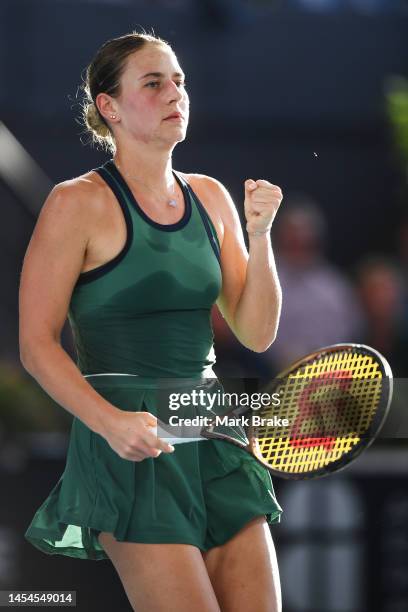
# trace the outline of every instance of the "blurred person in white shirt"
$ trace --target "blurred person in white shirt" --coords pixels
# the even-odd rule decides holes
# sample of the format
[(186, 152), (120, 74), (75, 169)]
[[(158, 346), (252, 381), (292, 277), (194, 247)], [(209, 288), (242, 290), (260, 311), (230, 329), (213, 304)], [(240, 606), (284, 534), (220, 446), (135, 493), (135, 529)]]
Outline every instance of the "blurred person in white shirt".
[(327, 260), (324, 251), (324, 245), (327, 233), (326, 222), (317, 204), (308, 196), (299, 194), (288, 198), (286, 208), (281, 211), (272, 236), (276, 251), (277, 265), (283, 293), (283, 305), (278, 333), (275, 341), (267, 352), (268, 358), (278, 370), (288, 366), (291, 362), (316, 349), (333, 343), (357, 341), (362, 327), (362, 314), (351, 283), (343, 272)]

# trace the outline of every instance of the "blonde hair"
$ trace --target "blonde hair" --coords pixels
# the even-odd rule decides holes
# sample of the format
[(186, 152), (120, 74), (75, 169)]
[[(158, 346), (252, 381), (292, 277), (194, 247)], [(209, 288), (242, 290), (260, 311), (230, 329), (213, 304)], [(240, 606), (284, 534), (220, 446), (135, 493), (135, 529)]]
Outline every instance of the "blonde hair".
[(109, 40), (100, 47), (92, 61), (87, 67), (84, 81), (81, 87), (84, 97), (81, 106), (81, 122), (84, 126), (84, 132), (90, 135), (92, 143), (113, 154), (116, 150), (116, 146), (114, 136), (110, 126), (100, 112), (95, 102), (98, 93), (105, 93), (116, 98), (120, 93), (120, 80), (125, 68), (126, 59), (130, 55), (140, 50), (148, 44), (165, 45), (171, 49), (168, 42), (153, 34), (134, 32)]

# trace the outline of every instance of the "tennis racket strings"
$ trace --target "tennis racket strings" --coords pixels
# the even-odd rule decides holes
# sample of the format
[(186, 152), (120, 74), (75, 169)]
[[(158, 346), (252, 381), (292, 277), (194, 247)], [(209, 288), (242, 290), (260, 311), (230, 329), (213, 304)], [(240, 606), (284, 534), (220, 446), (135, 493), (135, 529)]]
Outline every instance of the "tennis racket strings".
[(277, 411), (276, 406), (265, 406), (257, 411), (261, 424), (251, 426), (252, 450), (256, 457), (274, 471), (295, 474), (324, 470), (362, 446), (371, 443), (381, 425), (389, 404), (392, 378), (389, 366), (377, 352), (362, 345), (334, 345), (309, 356), (296, 363), (272, 384), (274, 393), (278, 393), (281, 400), (278, 410), (279, 417), (287, 420), (288, 426), (268, 426), (267, 422)]

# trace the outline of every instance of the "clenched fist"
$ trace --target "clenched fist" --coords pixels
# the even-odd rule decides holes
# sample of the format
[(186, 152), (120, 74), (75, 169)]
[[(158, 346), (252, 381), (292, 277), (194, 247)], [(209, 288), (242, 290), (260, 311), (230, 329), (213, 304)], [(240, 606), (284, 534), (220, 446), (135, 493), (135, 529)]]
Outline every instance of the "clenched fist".
[(121, 458), (133, 461), (141, 461), (148, 457), (157, 458), (162, 452), (169, 453), (175, 451), (174, 447), (161, 438), (157, 437), (157, 417), (148, 412), (142, 411), (126, 411), (115, 407), (115, 412), (113, 416), (106, 420), (106, 430), (102, 435), (111, 447)]
[(265, 180), (260, 179), (256, 181), (249, 179), (245, 181), (245, 196), (244, 205), (246, 220), (247, 220), (246, 229), (249, 234), (256, 232), (265, 233), (270, 230), (273, 221), (277, 211), (283, 198), (281, 188)]

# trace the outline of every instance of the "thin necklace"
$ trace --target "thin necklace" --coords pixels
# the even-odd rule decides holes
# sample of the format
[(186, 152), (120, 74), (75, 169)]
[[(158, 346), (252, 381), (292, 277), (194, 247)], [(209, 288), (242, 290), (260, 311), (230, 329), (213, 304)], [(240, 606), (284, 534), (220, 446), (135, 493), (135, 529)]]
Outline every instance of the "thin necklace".
[[(138, 177), (132, 176), (128, 173), (123, 173), (123, 172), (120, 167), (120, 165), (116, 162), (114, 162), (114, 163), (118, 169), (125, 177), (133, 179), (137, 181), (143, 185), (148, 189), (157, 197), (157, 192), (156, 192), (147, 185), (141, 181)], [(169, 198), (167, 195), (167, 202), (166, 202), (169, 206), (176, 207), (177, 205), (177, 201), (175, 195), (175, 182), (173, 177), (173, 181), (172, 196), (174, 197)], [(161, 200), (162, 196), (160, 196)]]

